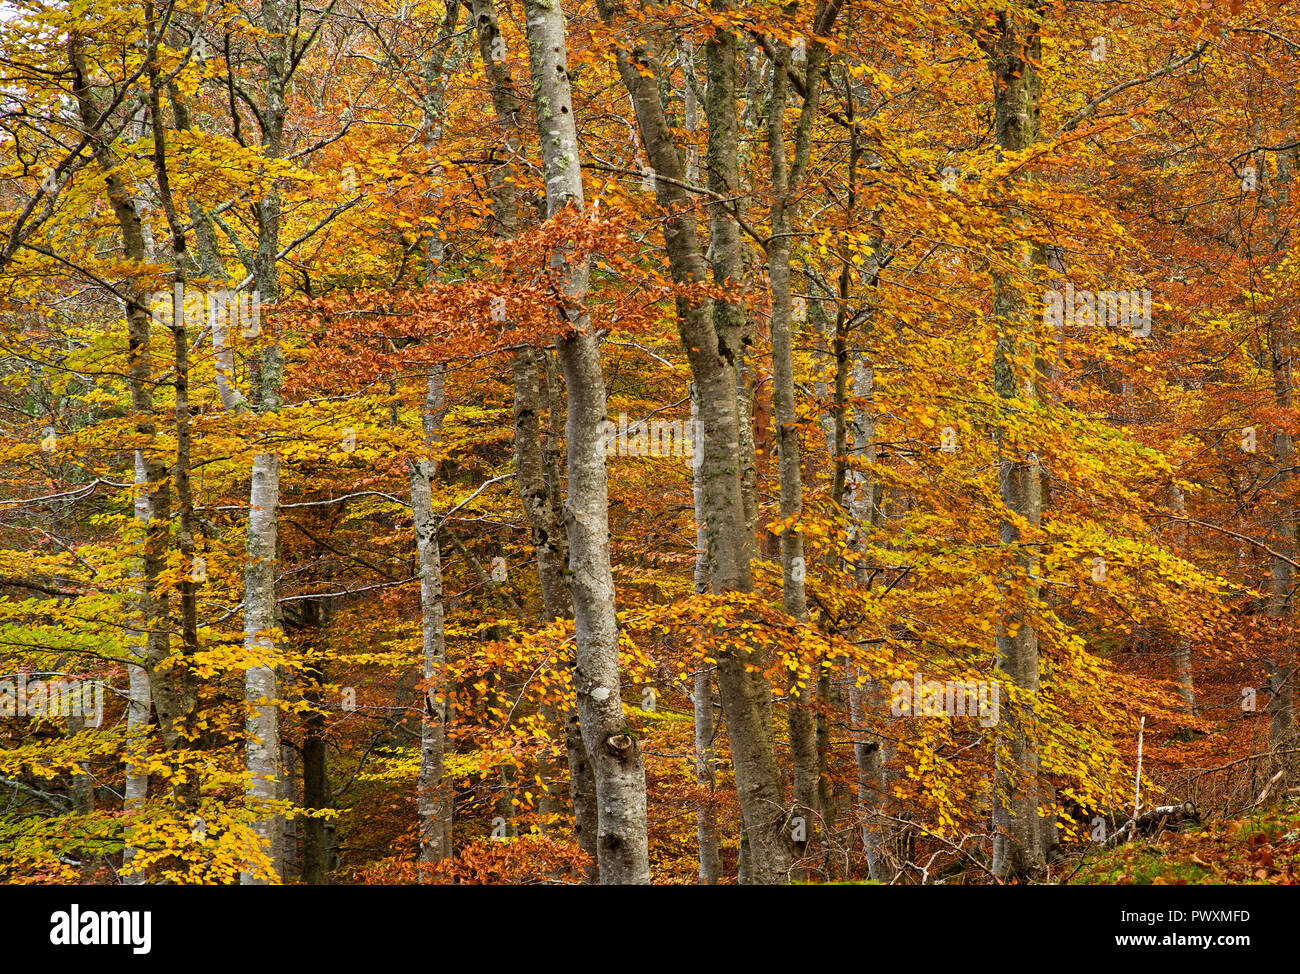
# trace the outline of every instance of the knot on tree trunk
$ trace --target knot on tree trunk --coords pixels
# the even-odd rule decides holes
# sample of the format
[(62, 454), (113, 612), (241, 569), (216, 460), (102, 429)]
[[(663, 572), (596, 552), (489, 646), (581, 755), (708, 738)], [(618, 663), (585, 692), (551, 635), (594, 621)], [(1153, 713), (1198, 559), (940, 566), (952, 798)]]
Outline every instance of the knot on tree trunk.
[(608, 753), (622, 763), (630, 761), (636, 755), (636, 739), (628, 733), (620, 732), (607, 736), (605, 746)]

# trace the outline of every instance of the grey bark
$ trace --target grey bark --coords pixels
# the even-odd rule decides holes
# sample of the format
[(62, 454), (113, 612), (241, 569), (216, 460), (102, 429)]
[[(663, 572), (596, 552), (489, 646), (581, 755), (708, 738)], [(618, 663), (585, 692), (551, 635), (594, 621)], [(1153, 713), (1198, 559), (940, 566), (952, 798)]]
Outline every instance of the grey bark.
[[(572, 617), (573, 608), (568, 583), (568, 542), (560, 523), (561, 502), (555, 449), (543, 449), (541, 422), (541, 385), (545, 381), (548, 403), (553, 390), (544, 353), (530, 348), (517, 351), (513, 364), (516, 485), (530, 527), (546, 621)], [(473, 16), (480, 54), (491, 83), (491, 97), (502, 144), (503, 162), (492, 175), (492, 197), (496, 234), (503, 238), (512, 236), (519, 227), (517, 192), (515, 188), (513, 159), (521, 139), (520, 107), (509, 67), (497, 56), (505, 50), (493, 0), (473, 0)], [(589, 881), (596, 879), (598, 818), (590, 763), (579, 734), (570, 733), (568, 716), (562, 719), (569, 778), (569, 796), (574, 815), (574, 832), (581, 848), (590, 858)]]
[[(1270, 748), (1274, 755), (1272, 774), (1283, 773), (1283, 786), (1276, 791), (1281, 794), (1300, 776), (1300, 761), (1293, 752), (1297, 741), (1295, 649), (1290, 637), (1285, 634), (1294, 611), (1295, 572), (1290, 560), (1296, 552), (1296, 513), (1291, 494), (1293, 481), (1294, 445), (1290, 432), (1280, 427), (1273, 432), (1273, 488), (1276, 492), (1274, 525), (1279, 554), (1271, 559), (1268, 615), (1277, 622), (1277, 633), (1268, 664)], [(1295, 148), (1276, 153), (1276, 171), (1270, 180), (1264, 164), (1264, 204), (1271, 236), (1271, 263), (1276, 269), (1288, 251), (1288, 232), (1280, 226), (1280, 211), (1289, 201), (1296, 157)], [(1275, 405), (1281, 414), (1288, 415), (1293, 407), (1293, 338), (1290, 318), (1284, 311), (1273, 314), (1267, 324)]]
[[(1039, 769), (1037, 743), (1030, 727), (1039, 687), (1039, 650), (1037, 633), (1025, 608), (1038, 600), (1038, 554), (1033, 547), (1021, 544), (1021, 533), (1011, 521), (1002, 521), (1001, 542), (1011, 551), (1015, 572), (1028, 578), (1024, 604), (1009, 609), (1001, 620), (996, 638), (999, 669), (1020, 691), (1021, 702), (1007, 705), (999, 725), (999, 754), (995, 778), (993, 871), (998, 877), (1025, 876), (1042, 868), (1045, 854), (1038, 810)], [(1029, 147), (1038, 139), (1039, 119), (1042, 9), (1033, 3), (1026, 9), (996, 11), (992, 25), (981, 38), (993, 74), (997, 142), (1001, 151), (1018, 151)], [(1030, 345), (1032, 307), (1021, 291), (1020, 279), (1034, 279), (1034, 267), (1043, 257), (1025, 236), (1023, 214), (1014, 209), (1007, 213), (1015, 238), (994, 276), (993, 314), (998, 330), (993, 379), (994, 390), (1003, 401), (1037, 397), (1038, 375), (1015, 376), (1010, 359), (1018, 353), (1035, 362)], [(1033, 530), (1041, 523), (1042, 485), (1038, 461), (1028, 444), (1000, 441), (1000, 495), (1007, 509), (1025, 519)]]
[[(208, 327), (212, 334), (217, 388), (220, 400), (227, 411), (238, 412), (248, 407), (246, 401), (235, 382), (235, 367), (234, 350), (229, 333), (229, 324), (221, 302), (215, 300), (208, 303)], [(212, 216), (194, 200), (188, 200), (188, 211), (195, 233), (196, 250), (199, 267), (212, 284), (225, 288), (226, 276)], [(178, 132), (193, 130), (192, 113), (188, 104), (173, 83), (168, 89)]]
[[(278, 817), (267, 813), (266, 803), (274, 800), (278, 793), (280, 741), (278, 724), (277, 683), (272, 657), (275, 651), (275, 573), (277, 546), (277, 516), (279, 501), (279, 458), (273, 454), (256, 454), (252, 469), (247, 536), (247, 560), (245, 578), (244, 645), (247, 661), (245, 680), (245, 701), (249, 711), (246, 723), (247, 744), (245, 764), (248, 777), (246, 796), (250, 808), (261, 817), (252, 826), (277, 875), (280, 867), (278, 846), (281, 829)], [(242, 874), (242, 884), (263, 885), (268, 879), (254, 875), (251, 869)]]
[[(268, 815), (265, 804), (276, 799), (279, 776), (279, 736), (276, 674), (270, 659), (275, 650), (274, 632), (276, 624), (274, 612), (277, 518), (279, 499), (279, 457), (273, 454), (256, 454), (252, 470), (245, 581), (244, 646), (248, 664), (245, 679), (245, 699), (248, 706), (246, 768), (249, 777), (245, 794), (250, 807), (260, 816), (252, 827), (278, 876), (280, 868), (278, 851), (279, 816)], [(241, 884), (260, 885), (268, 881), (249, 870), (242, 874)]]
[[(128, 625), (126, 632), (128, 655), (128, 680), (127, 729), (131, 742), (127, 751), (127, 764), (124, 783), (123, 810), (128, 813), (141, 808), (147, 796), (149, 784), (148, 773), (137, 770), (148, 756), (148, 730), (153, 702), (148, 667), (147, 626), (144, 622), (144, 607), (141, 603), (142, 562), (133, 561), (131, 573), (134, 602), (131, 613), (139, 628)], [(150, 491), (143, 450), (135, 450), (133, 460), (134, 515), (143, 535), (147, 536), (151, 517)], [(152, 263), (156, 257), (154, 238), (147, 222), (142, 220), (142, 246), (145, 259)], [(123, 851), (123, 867), (128, 866), (137, 851), (129, 843), (130, 827), (126, 830), (128, 838)], [(146, 128), (142, 110), (134, 126), (137, 138), (143, 138)], [(142, 873), (123, 876), (123, 884), (134, 885), (145, 881)], [(147, 202), (142, 198), (136, 198), (135, 205), (138, 214), (146, 215)]]
[[(716, 786), (714, 700), (711, 670), (701, 661), (695, 673), (692, 699), (694, 719), (694, 742), (697, 786), (711, 798), (697, 812), (697, 837), (700, 884), (716, 885), (720, 879), (721, 867), (717, 814), (711, 799)], [(703, 467), (703, 450), (695, 449), (692, 456), (693, 476), (693, 495), (696, 523), (696, 557), (694, 573), (694, 589), (697, 595), (707, 593), (709, 581), (704, 506)], [(693, 442), (701, 442), (698, 400), (692, 387), (691, 429)]]
[[(165, 568), (170, 502), (166, 467), (156, 447), (157, 430), (152, 381), (151, 318), (148, 296), (136, 288), (127, 293), (125, 309), (128, 338), (128, 383), (136, 433), (142, 442), (135, 452), (135, 517), (144, 527), (143, 548), (133, 587), (135, 595), (128, 638), (130, 694), (127, 729), (135, 733), (128, 761), (124, 809), (138, 809), (147, 795), (148, 777), (134, 770), (147, 754), (147, 729), (150, 705), (156, 706), (165, 745), (174, 747), (173, 720), (177, 705), (173, 694), (162, 684), (157, 694), (150, 693), (156, 672), (171, 655), (166, 596), (160, 592), (160, 576)], [(138, 202), (129, 195), (108, 144), (97, 138), (92, 144), (92, 153), (104, 177), (105, 192), (121, 234), (124, 259), (137, 262), (151, 256)], [(78, 34), (68, 34), (68, 53), (78, 114), (87, 132), (96, 132), (95, 121), (100, 112), (87, 77), (87, 69)], [(129, 843), (124, 851), (124, 866), (135, 854)], [(127, 877), (128, 884), (143, 882), (143, 876)]]
[[(1172, 660), (1175, 678), (1184, 709), (1190, 715), (1196, 714), (1196, 704), (1192, 665), (1190, 637), (1178, 631), (1174, 636), (1174, 645), (1172, 653)], [(1170, 509), (1178, 517), (1185, 517), (1186, 511), (1185, 500), (1182, 490), (1174, 483), (1170, 489)], [(1176, 538), (1181, 548), (1186, 544), (1186, 524), (1179, 524), (1176, 530)]]
[[(432, 505), (432, 489), (438, 473), (438, 458), (446, 407), (445, 365), (438, 363), (427, 369), (422, 412), (424, 454), (410, 463), (410, 490), (421, 590), (421, 625), (424, 690), (421, 709), (421, 756), (417, 782), (417, 806), (420, 876), (422, 883), (429, 878), (428, 866), (452, 855), (452, 802), (444, 776), (449, 709), (442, 678), (446, 662), (445, 616), (438, 528)], [(421, 93), (426, 143), (432, 148), (441, 141), (445, 105), (449, 50), (462, 5), (449, 1), (431, 53), (422, 66), (423, 89)], [(426, 259), (426, 281), (432, 281), (440, 272), (445, 256), (445, 244), (440, 227), (428, 236)]]
[[(876, 675), (855, 669), (849, 673), (852, 680), (849, 692), (857, 781), (857, 796), (864, 848), (870, 879), (885, 882), (893, 873), (887, 858), (891, 829), (887, 813), (889, 789), (888, 764), (892, 756), (892, 744), (886, 735), (868, 733), (868, 713), (874, 723), (888, 718), (888, 704), (883, 684)], [(867, 317), (858, 324), (858, 339), (849, 355), (855, 401), (848, 429), (854, 463), (847, 464), (843, 475), (851, 528), (849, 547), (855, 560), (854, 571), (856, 583), (863, 588), (871, 586), (872, 572), (867, 553), (871, 532), (877, 523), (876, 488), (868, 467), (877, 460), (874, 366), (869, 345), (872, 308), (867, 308)], [(870, 268), (873, 279), (878, 268), (874, 257)]]
[(428, 371), (423, 412), (425, 454), (411, 464), (411, 497), (421, 589), (421, 620), (424, 690), (421, 727), (421, 758), (418, 778), (419, 862), (423, 865), (440, 861), (451, 853), (450, 800), (443, 777), (445, 759), (447, 711), (443, 685), (443, 671), (446, 663), (440, 548), (432, 504), (432, 486), (437, 474), (437, 452), (440, 446), (445, 408), (445, 372), (442, 366), (434, 366)]
[[(247, 799), (252, 809), (277, 797), (280, 774), (278, 688), (274, 662), (276, 619), (276, 580), (280, 478), (279, 456), (271, 452), (254, 455), (251, 477), (244, 606), (244, 646), (247, 659), (245, 690), (247, 747), (246, 751)], [(285, 97), (289, 74), (288, 18), (285, 0), (265, 0), (259, 25), (268, 32), (261, 57), (266, 73), (263, 102), (258, 115), (264, 156), (270, 161), (283, 155), (283, 133), (287, 109)], [(254, 265), (254, 283), (264, 304), (272, 304), (279, 298), (278, 255), (282, 206), (278, 187), (273, 185), (255, 206), (258, 217), (258, 237)], [(270, 338), (253, 375), (253, 406), (261, 413), (275, 412), (279, 409), (283, 362), (277, 338)], [(252, 826), (277, 878), (282, 873), (281, 817), (263, 812)], [(240, 876), (242, 885), (261, 885), (269, 880), (247, 871)]]
[[(768, 145), (772, 198), (767, 258), (772, 303), (771, 320), (774, 418), (776, 424), (782, 530), (780, 537), (784, 606), (787, 613), (802, 623), (808, 620), (805, 586), (806, 572), (802, 530), (796, 524), (802, 513), (802, 467), (795, 401), (791, 275), (792, 234), (798, 212), (798, 194), (810, 156), (812, 132), (818, 111), (826, 51), (816, 40), (808, 48), (803, 103), (796, 129), (792, 158), (787, 159), (784, 119), (788, 96), (791, 49), (788, 44), (777, 44), (768, 121)], [(811, 678), (802, 686), (797, 672), (790, 687), (789, 730), (794, 779), (794, 817), (804, 820), (803, 840), (795, 839), (796, 854), (803, 854), (811, 841), (819, 804), (819, 768), (815, 714), (817, 685)], [(814, 26), (815, 34), (822, 35), (829, 29), (838, 10), (838, 3), (818, 3)]]
[[(712, 591), (750, 591), (751, 542), (741, 488), (740, 410), (738, 385), (744, 317), (739, 302), (690, 301), (680, 296), (675, 303), (678, 326), (698, 394), (703, 433), (703, 468), (705, 524)], [(741, 639), (716, 646), (718, 683), (731, 745), (738, 792), (754, 866), (753, 879), (760, 883), (787, 882), (792, 850), (772, 724), (770, 687), (762, 669), (765, 659)], [(627, 49), (616, 50), (617, 68), (632, 101), (640, 135), (655, 176), (656, 198), (665, 212), (664, 235), (673, 280), (695, 286), (708, 280), (691, 199), (684, 188), (685, 164), (669, 130), (647, 46), (638, 38)], [(709, 123), (708, 166), (712, 190), (714, 179), (740, 186), (736, 170), (735, 37), (719, 30), (706, 46), (709, 83), (705, 99)], [(716, 280), (721, 265), (728, 286), (740, 281), (739, 230), (730, 219), (711, 217)], [(617, 3), (602, 0), (599, 6), (603, 19), (617, 23), (621, 9)]]
[[(556, 248), (551, 263), (561, 327), (556, 342), (569, 396), (566, 431), (569, 488), (565, 506), (576, 633), (575, 684), (581, 733), (594, 771), (598, 810), (598, 857), (601, 884), (643, 884), (649, 882), (644, 768), (640, 745), (625, 720), (622, 706), (614, 587), (610, 562), (605, 453), (603, 426), (606, 416), (605, 390), (597, 337), (586, 308), (589, 272), (588, 261)], [(567, 63), (566, 22), (558, 0), (525, 0), (525, 11), (535, 113), (543, 157), (548, 215), (585, 208), (580, 160)]]

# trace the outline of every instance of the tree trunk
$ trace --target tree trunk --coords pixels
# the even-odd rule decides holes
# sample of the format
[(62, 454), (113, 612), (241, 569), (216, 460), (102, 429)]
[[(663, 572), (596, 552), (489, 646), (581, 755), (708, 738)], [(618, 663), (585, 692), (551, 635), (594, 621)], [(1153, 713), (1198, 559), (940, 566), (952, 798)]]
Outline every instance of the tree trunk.
[[(716, 885), (720, 879), (721, 866), (717, 815), (712, 799), (716, 784), (714, 748), (714, 696), (710, 669), (701, 660), (694, 676), (693, 696), (695, 760), (697, 786), (709, 796), (697, 812), (697, 835), (700, 884)], [(703, 511), (704, 494), (702, 473), (703, 465), (703, 451), (696, 448), (693, 452), (693, 494), (696, 522), (696, 557), (694, 573), (694, 590), (698, 596), (708, 591), (707, 541)], [(699, 405), (692, 386), (691, 430), (693, 442), (700, 442)]]
[[(750, 591), (751, 538), (741, 490), (739, 377), (743, 315), (739, 302), (727, 303), (720, 313), (706, 297), (694, 302), (678, 296), (676, 303), (677, 322), (697, 390), (703, 431), (703, 453), (704, 517), (712, 591)], [(765, 659), (742, 640), (716, 646), (719, 689), (727, 724), (741, 807), (752, 856), (755, 883), (786, 882), (792, 850), (772, 724), (770, 685), (763, 671)], [(703, 285), (708, 277), (699, 244), (693, 202), (684, 189), (684, 163), (670, 133), (648, 52), (639, 41), (632, 49), (615, 51), (619, 73), (630, 95), (654, 179), (657, 200), (664, 212), (665, 245), (674, 282)], [(720, 178), (738, 187), (734, 64), (735, 38), (719, 31), (708, 45), (709, 179)], [(739, 229), (722, 219), (714, 229), (713, 249), (716, 276), (722, 269), (731, 288), (740, 280)], [(616, 23), (621, 7), (604, 0), (599, 5), (602, 17)]]
[[(248, 709), (246, 762), (248, 803), (256, 811), (261, 803), (275, 799), (279, 789), (279, 726), (278, 693), (275, 665), (276, 597), (280, 463), (278, 454), (258, 453), (253, 458), (247, 538), (248, 563), (245, 573), (244, 621), (246, 665), (245, 702)], [(266, 74), (263, 103), (259, 116), (263, 156), (270, 161), (281, 157), (286, 111), (285, 93), (290, 69), (288, 46), (289, 23), (285, 0), (265, 0), (259, 26), (268, 32), (262, 56)], [(273, 182), (264, 198), (253, 205), (259, 222), (253, 278), (262, 303), (271, 305), (279, 299), (278, 257), (282, 204), (278, 188)], [(252, 404), (259, 413), (279, 411), (283, 363), (278, 337), (272, 335), (252, 371)], [(253, 827), (276, 878), (281, 874), (280, 817), (261, 810)], [(269, 881), (246, 870), (240, 883), (256, 885)]]
[[(157, 434), (150, 335), (152, 320), (147, 295), (133, 289), (124, 301), (128, 341), (128, 384), (138, 443), (135, 452), (135, 517), (144, 527), (144, 544), (134, 586), (135, 596), (128, 642), (139, 665), (128, 662), (130, 688), (127, 730), (136, 732), (128, 762), (124, 809), (139, 808), (148, 793), (148, 776), (135, 771), (146, 756), (150, 705), (155, 706), (166, 747), (174, 747), (173, 718), (178, 706), (164, 679), (158, 678), (158, 691), (151, 691), (158, 669), (170, 656), (170, 632), (167, 596), (160, 590), (168, 543), (170, 511), (170, 493), (165, 465), (155, 446)], [(152, 257), (138, 204), (128, 193), (109, 145), (96, 140), (92, 152), (103, 175), (106, 194), (120, 230), (124, 258), (135, 263)], [(100, 113), (87, 79), (85, 59), (76, 32), (68, 34), (68, 52), (78, 113), (86, 131), (96, 131), (95, 120)], [(128, 844), (123, 853), (123, 866), (134, 856), (134, 851)], [(143, 881), (142, 875), (125, 878), (131, 884)], [(143, 134), (143, 122), (137, 124), (138, 134)]]
[[(302, 773), (303, 781), (303, 806), (310, 810), (324, 810), (333, 806), (328, 774), (327, 724), (321, 687), (324, 682), (324, 656), (313, 648), (303, 673), (304, 699), (309, 708), (303, 717)], [(302, 879), (308, 885), (325, 885), (328, 879), (326, 818), (306, 817), (302, 821)], [(326, 615), (324, 600), (309, 599), (304, 602), (304, 625), (314, 632), (323, 631)]]
[[(1000, 670), (1019, 691), (1020, 703), (1010, 703), (1000, 723), (994, 811), (993, 873), (1000, 877), (1028, 875), (1042, 866), (1044, 859), (1038, 809), (1039, 771), (1037, 745), (1031, 727), (1039, 685), (1039, 651), (1037, 634), (1029, 615), (1038, 598), (1038, 554), (1011, 521), (1002, 521), (1001, 540), (1014, 567), (1011, 574), (1028, 579), (1022, 599), (1014, 596), (1010, 577), (1003, 579), (1004, 593), (1012, 598), (996, 637)], [(1041, 63), (1040, 8), (1034, 3), (1027, 11), (1003, 10), (995, 14), (994, 25), (982, 40), (993, 73), (997, 140), (1002, 151), (1019, 152), (1037, 141), (1041, 84), (1038, 72)], [(1033, 279), (1042, 256), (1025, 236), (1024, 214), (1014, 208), (1007, 214), (1015, 237), (1004, 258), (1007, 266), (994, 270), (993, 315), (998, 331), (993, 380), (994, 390), (1004, 402), (1037, 398), (1038, 376), (1016, 376), (1010, 361), (1014, 358), (1035, 362), (1032, 346), (1032, 304), (1020, 290), (1019, 279)], [(1038, 460), (1029, 444), (1006, 440), (999, 433), (1000, 491), (1003, 504), (1035, 530), (1041, 522), (1042, 492)]]
[[(1190, 637), (1181, 632), (1173, 633), (1174, 643), (1172, 655), (1173, 669), (1185, 712), (1192, 716), (1196, 714), (1196, 704), (1193, 678)], [(1175, 484), (1170, 488), (1170, 509), (1178, 517), (1185, 517), (1186, 511), (1184, 495), (1180, 488)], [(1181, 549), (1186, 545), (1186, 526), (1181, 524), (1176, 529), (1175, 536)]]
[[(276, 624), (274, 615), (277, 519), (279, 499), (279, 458), (273, 454), (257, 454), (253, 462), (247, 546), (248, 563), (245, 573), (245, 651), (248, 661), (245, 680), (245, 697), (249, 712), (246, 724), (247, 742), (246, 769), (249, 776), (246, 791), (249, 806), (259, 817), (253, 827), (277, 877), (280, 871), (278, 816), (268, 814), (263, 804), (276, 800), (279, 771), (279, 737), (276, 675), (272, 658), (276, 649), (273, 634)], [(242, 875), (241, 884), (258, 886), (268, 881), (249, 870)]]
[[(569, 396), (566, 432), (569, 489), (564, 512), (569, 540), (576, 636), (575, 686), (582, 737), (594, 771), (598, 811), (598, 856), (601, 884), (643, 884), (649, 882), (644, 768), (640, 745), (626, 722), (621, 701), (615, 592), (611, 571), (607, 514), (607, 476), (603, 427), (606, 416), (605, 390), (597, 338), (586, 309), (589, 263), (557, 247), (551, 260), (561, 318), (557, 347)], [(579, 150), (567, 66), (566, 24), (559, 0), (526, 0), (527, 33), (537, 122), (542, 150), (549, 217), (571, 208), (581, 213), (584, 206)]]
[[(567, 578), (568, 544), (558, 516), (561, 508), (555, 451), (542, 449), (540, 384), (545, 381), (550, 402), (552, 391), (544, 353), (530, 348), (518, 351), (513, 362), (516, 486), (529, 523), (543, 601), (545, 621), (571, 617), (573, 609)], [(473, 14), (480, 55), (491, 84), (491, 98), (502, 143), (502, 159), (512, 160), (521, 134), (519, 107), (511, 72), (502, 59), (504, 45), (493, 0), (473, 0)], [(574, 815), (574, 831), (581, 849), (591, 857), (590, 881), (596, 879), (597, 845), (597, 814), (590, 762), (585, 752), (573, 753), (573, 748), (583, 749), (581, 734), (569, 734), (567, 717), (561, 717), (569, 771), (569, 793)], [(504, 160), (491, 178), (495, 233), (502, 238), (510, 238), (518, 230), (518, 205), (513, 163)]]
[[(797, 217), (797, 195), (810, 155), (812, 131), (819, 106), (825, 47), (816, 41), (808, 49), (804, 101), (794, 139), (794, 155), (787, 162), (784, 119), (788, 95), (791, 47), (783, 42), (777, 45), (768, 122), (768, 143), (772, 198), (767, 259), (772, 303), (771, 320), (774, 419), (776, 424), (782, 530), (780, 535), (784, 606), (787, 613), (802, 624), (808, 621), (805, 587), (806, 569), (802, 530), (798, 523), (802, 513), (802, 468), (795, 401), (791, 275), (792, 230)], [(794, 843), (797, 856), (805, 854), (813, 834), (818, 808), (820, 775), (816, 735), (816, 682), (801, 669), (793, 674), (790, 688), (789, 731), (794, 777)], [(838, 6), (818, 3), (814, 29), (819, 35), (829, 29)]]
[[(851, 669), (849, 696), (857, 779), (858, 802), (864, 849), (870, 879), (887, 883), (893, 870), (886, 857), (891, 829), (887, 815), (889, 788), (886, 780), (890, 744), (884, 736), (866, 733), (868, 713), (876, 721), (886, 719), (888, 703), (881, 680), (875, 674)], [(849, 429), (855, 462), (843, 472), (852, 529), (849, 546), (856, 560), (854, 570), (857, 584), (865, 589), (871, 585), (873, 572), (866, 556), (871, 532), (877, 522), (876, 486), (867, 467), (877, 459), (876, 420), (874, 409), (874, 365), (868, 345), (873, 308), (867, 307), (867, 316), (857, 324), (859, 337), (850, 355), (855, 404)]]
[(434, 366), (428, 371), (423, 413), (425, 455), (411, 464), (411, 497), (421, 588), (421, 621), (424, 685), (421, 728), (421, 758), (418, 778), (419, 860), (422, 865), (440, 861), (450, 853), (450, 798), (443, 780), (446, 740), (446, 704), (444, 695), (443, 672), (446, 664), (440, 550), (432, 503), (432, 487), (437, 471), (437, 452), (440, 446), (445, 405), (445, 375), (442, 366)]
[[(135, 601), (132, 612), (133, 622), (126, 627), (126, 642), (128, 649), (128, 674), (129, 684), (126, 719), (129, 743), (126, 749), (126, 767), (123, 798), (123, 810), (128, 816), (142, 807), (148, 793), (149, 777), (144, 765), (148, 752), (148, 732), (152, 702), (147, 664), (147, 639), (141, 593), (143, 567), (134, 565), (131, 571)], [(134, 460), (135, 519), (147, 530), (150, 518), (147, 475), (142, 451), (136, 450)], [(130, 844), (131, 829), (128, 824), (122, 862), (124, 873), (137, 852)], [(127, 873), (122, 880), (125, 885), (139, 885), (145, 879), (141, 874)]]
[[(196, 559), (195, 519), (190, 472), (192, 445), (189, 399), (189, 339), (186, 304), (188, 261), (187, 238), (176, 208), (167, 159), (166, 130), (163, 123), (162, 90), (157, 63), (152, 59), (147, 67), (150, 80), (149, 113), (152, 125), (154, 171), (160, 200), (171, 235), (173, 270), (172, 311), (170, 325), (173, 337), (174, 370), (173, 375), (176, 448), (172, 477), (178, 503), (179, 544), (181, 555), (180, 604), (181, 659), (173, 661), (161, 679), (177, 687), (178, 711), (174, 716), (184, 725), (176, 730), (187, 744), (193, 742), (193, 720), (198, 709), (197, 686), (190, 666), (198, 648), (197, 619), (197, 587), (206, 577), (206, 567)], [(198, 790), (189, 782), (177, 788), (189, 811), (198, 804)], [(146, 25), (151, 50), (154, 46), (155, 24), (150, 20)], [(199, 309), (206, 310), (206, 301), (201, 301)]]
[[(1274, 648), (1268, 663), (1270, 748), (1275, 756), (1270, 776), (1283, 771), (1283, 783), (1275, 792), (1282, 795), (1296, 780), (1300, 760), (1291, 751), (1297, 744), (1295, 701), (1295, 652), (1292, 637), (1295, 572), (1289, 560), (1296, 552), (1296, 513), (1292, 497), (1294, 445), (1290, 433), (1280, 425), (1273, 432), (1273, 463), (1275, 471), (1272, 487), (1276, 495), (1274, 520), (1279, 556), (1272, 557), (1268, 616), (1275, 621)], [(1293, 406), (1293, 340), (1291, 323), (1285, 309), (1269, 317), (1269, 341), (1275, 405), (1280, 416), (1290, 416)], [(1279, 212), (1289, 201), (1295, 158), (1294, 148), (1276, 153), (1276, 176), (1265, 180), (1265, 207), (1271, 233), (1272, 265), (1276, 271), (1288, 252), (1287, 232), (1279, 227)]]

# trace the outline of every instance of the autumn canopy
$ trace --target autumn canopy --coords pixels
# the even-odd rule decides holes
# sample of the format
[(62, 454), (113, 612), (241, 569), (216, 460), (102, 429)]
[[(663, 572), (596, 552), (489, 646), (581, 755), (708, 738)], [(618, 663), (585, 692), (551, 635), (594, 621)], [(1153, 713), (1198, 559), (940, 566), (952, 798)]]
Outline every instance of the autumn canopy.
[(1295, 681), (1296, 486), (1292, 316), (1300, 306), (1294, 250), (1300, 14), (1275, 0), (648, 1), (639, 0), (0, 0), (0, 883), (519, 883), (1056, 882), (1119, 846), (1294, 799), (1300, 780)]

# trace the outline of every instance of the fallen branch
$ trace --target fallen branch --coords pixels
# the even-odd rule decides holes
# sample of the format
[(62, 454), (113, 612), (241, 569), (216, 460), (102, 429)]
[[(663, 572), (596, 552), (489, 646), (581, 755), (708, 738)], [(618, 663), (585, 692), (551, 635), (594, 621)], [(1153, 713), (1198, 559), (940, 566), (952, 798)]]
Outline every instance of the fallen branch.
[(1276, 773), (1269, 781), (1251, 806), (1253, 808), (1262, 804), (1270, 793), (1273, 787), (1285, 774), (1287, 768), (1283, 768)]
[(1167, 825), (1179, 825), (1187, 822), (1200, 823), (1200, 814), (1190, 801), (1179, 805), (1170, 805), (1153, 808), (1129, 820), (1101, 844), (1104, 848), (1132, 840), (1139, 833), (1150, 832), (1157, 835)]

